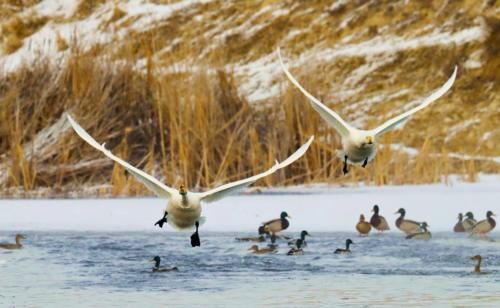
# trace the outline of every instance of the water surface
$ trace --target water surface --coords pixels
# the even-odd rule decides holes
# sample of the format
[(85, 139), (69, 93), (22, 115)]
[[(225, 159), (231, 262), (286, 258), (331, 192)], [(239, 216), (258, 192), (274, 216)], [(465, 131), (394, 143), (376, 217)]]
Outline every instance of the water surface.
[[(250, 234), (202, 232), (202, 248), (190, 248), (189, 234), (165, 232), (26, 232), (25, 247), (18, 251), (0, 251), (0, 307), (136, 307), (201, 305), (206, 306), (266, 305), (301, 306), (308, 304), (323, 305), (341, 304), (357, 306), (398, 305), (409, 303), (422, 306), (436, 304), (453, 306), (464, 305), (498, 306), (500, 302), (500, 242), (474, 239), (462, 234), (435, 233), (431, 241), (407, 241), (400, 233), (394, 232), (362, 238), (348, 232), (316, 233), (309, 240), (304, 256), (285, 256), (288, 249), (285, 242), (280, 242), (279, 252), (273, 255), (255, 256), (246, 251), (251, 244), (238, 242), (233, 238)], [(150, 259), (156, 255), (162, 256), (162, 265), (176, 265), (180, 272), (152, 273)], [(478, 253), (485, 257), (483, 268), (487, 275), (472, 275), (473, 262), (468, 258)], [(356, 244), (352, 247), (353, 253), (349, 255), (333, 255), (333, 249), (343, 246), (346, 237), (351, 237)], [(14, 232), (1, 231), (0, 241), (12, 241)]]

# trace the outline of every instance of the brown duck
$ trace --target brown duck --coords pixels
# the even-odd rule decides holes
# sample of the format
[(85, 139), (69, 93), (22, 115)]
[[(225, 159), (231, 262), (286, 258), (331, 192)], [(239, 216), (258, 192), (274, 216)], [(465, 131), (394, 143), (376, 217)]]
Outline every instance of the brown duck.
[(459, 213), (458, 216), (458, 221), (454, 227), (453, 231), (456, 232), (465, 232), (465, 229), (463, 223), (463, 217), (462, 213)]
[(477, 262), (476, 263), (474, 269), (474, 273), (477, 274), (487, 274), (486, 272), (482, 272), (481, 270), (481, 266), (482, 258), (480, 255), (477, 255), (470, 258), (470, 259)]
[(472, 235), (473, 234), (478, 234), (482, 236), (494, 229), (496, 225), (496, 223), (492, 216), (496, 216), (492, 211), (488, 211), (486, 215), (486, 219), (478, 222), (475, 224), (471, 230)]
[(367, 234), (371, 231), (371, 227), (370, 223), (366, 222), (363, 214), (361, 214), (359, 220), (359, 221), (356, 225), (356, 229), (359, 233), (361, 235), (369, 235)]
[(257, 245), (252, 245), (248, 250), (252, 252), (254, 254), (260, 255), (263, 254), (276, 253), (277, 251), (277, 250), (276, 246), (269, 247), (265, 248), (259, 248), (259, 246)]
[(420, 223), (412, 220), (408, 220), (404, 218), (406, 213), (404, 209), (400, 208), (395, 214), (400, 214), (400, 217), (396, 220), (395, 224), (397, 228), (404, 232), (408, 235), (420, 232)]
[(15, 238), (15, 243), (0, 243), (0, 248), (12, 250), (19, 249), (21, 249), (23, 246), (21, 242), (24, 238), (25, 239), (27, 238), (25, 236), (21, 234), (17, 234)]
[(379, 215), (379, 207), (378, 205), (374, 205), (372, 210), (373, 214), (370, 220), (370, 224), (377, 230), (380, 232), (382, 232), (390, 229), (388, 224), (385, 218), (384, 217)]

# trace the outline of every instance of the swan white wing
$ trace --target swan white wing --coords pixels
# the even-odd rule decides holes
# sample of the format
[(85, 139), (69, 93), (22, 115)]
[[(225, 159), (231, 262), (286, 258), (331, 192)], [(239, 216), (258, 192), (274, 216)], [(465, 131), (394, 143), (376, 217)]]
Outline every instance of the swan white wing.
[(104, 145), (105, 144), (101, 145), (91, 136), (68, 114), (67, 117), (70, 123), (77, 134), (90, 145), (104, 154), (109, 158), (118, 163), (124, 167), (150, 190), (160, 197), (169, 198), (176, 190), (165, 185), (158, 180), (152, 176), (137, 168), (131, 165), (125, 161), (116, 156), (110, 151), (105, 148)]
[(378, 137), (389, 131), (393, 129), (400, 124), (408, 120), (411, 115), (422, 109), (426, 107), (446, 93), (450, 89), (454, 82), (456, 77), (457, 69), (456, 65), (452, 74), (445, 84), (426, 98), (425, 98), (421, 104), (414, 108), (406, 112), (387, 121), (370, 132)]
[(287, 69), (284, 64), (280, 52), (279, 46), (277, 50), (282, 69), (288, 78), (310, 101), (312, 106), (326, 122), (330, 125), (343, 137), (349, 137), (350, 131), (354, 129), (342, 119), (339, 115), (329, 108), (303, 88)]
[(226, 196), (237, 192), (245, 188), (258, 180), (275, 172), (280, 169), (285, 167), (289, 165), (301, 157), (307, 150), (312, 142), (314, 138), (313, 136), (295, 152), (282, 162), (277, 162), (276, 164), (266, 171), (248, 178), (230, 183), (228, 183), (208, 191), (199, 194), (200, 199), (205, 202), (213, 202), (218, 200)]

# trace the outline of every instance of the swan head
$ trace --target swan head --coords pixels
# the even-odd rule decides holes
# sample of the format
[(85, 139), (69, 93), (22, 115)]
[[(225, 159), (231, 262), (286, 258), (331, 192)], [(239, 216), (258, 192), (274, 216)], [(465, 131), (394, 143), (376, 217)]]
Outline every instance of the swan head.
[(183, 196), (187, 195), (187, 191), (185, 187), (186, 186), (182, 184), (180, 185), (178, 190), (181, 195)]
[(358, 147), (370, 147), (374, 145), (375, 139), (373, 135), (364, 133), (363, 134), (359, 134), (355, 139), (355, 143), (356, 143)]

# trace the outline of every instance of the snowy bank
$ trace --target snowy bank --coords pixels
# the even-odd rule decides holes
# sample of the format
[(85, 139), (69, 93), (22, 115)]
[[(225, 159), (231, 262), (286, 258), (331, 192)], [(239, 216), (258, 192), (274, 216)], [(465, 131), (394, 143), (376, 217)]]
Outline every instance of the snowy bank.
[[(437, 185), (370, 187), (348, 188), (314, 187), (301, 187), (270, 190), (260, 194), (233, 196), (203, 207), (203, 214), (208, 219), (201, 231), (255, 231), (261, 222), (278, 217), (280, 212), (286, 210), (292, 217), (289, 231), (295, 232), (305, 229), (312, 231), (352, 231), (361, 213), (369, 217), (372, 206), (377, 203), (381, 209), (381, 214), (387, 218), (394, 233), (394, 221), (397, 217), (394, 213), (400, 206), (405, 208), (409, 219), (428, 222), (432, 231), (452, 231), (458, 212), (473, 211), (477, 219), (484, 219), (487, 209), (500, 214), (500, 178), (492, 177), (479, 183), (469, 184), (456, 182), (453, 186)], [(166, 232), (152, 225), (160, 218), (165, 205), (165, 200), (149, 198), (139, 199), (94, 199), (72, 200), (0, 200), (0, 230), (102, 230)], [(167, 226), (168, 231), (173, 230)]]

